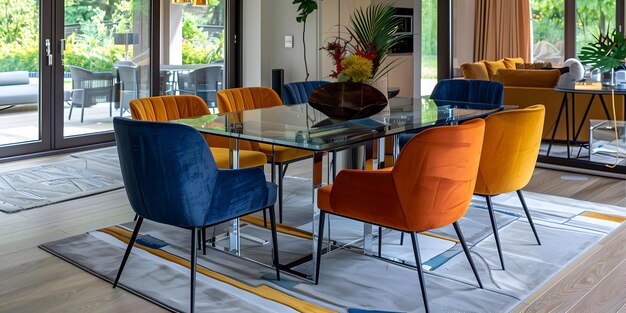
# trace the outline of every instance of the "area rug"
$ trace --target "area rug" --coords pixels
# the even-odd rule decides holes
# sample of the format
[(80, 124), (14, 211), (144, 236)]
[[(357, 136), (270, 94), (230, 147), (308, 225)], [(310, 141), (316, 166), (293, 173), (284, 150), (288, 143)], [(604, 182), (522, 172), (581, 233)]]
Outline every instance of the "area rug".
[[(97, 150), (93, 152), (82, 153), (71, 157), (64, 161), (0, 173), (0, 211), (7, 213), (12, 213), (44, 206), (50, 204), (104, 192), (123, 187), (123, 181), (117, 160), (115, 149), (108, 148), (104, 150)], [(114, 157), (111, 156), (111, 150), (115, 153)]]
[[(446, 227), (418, 235), (431, 312), (504, 312), (511, 309), (626, 220), (626, 208), (599, 204), (526, 192), (526, 198), (543, 244), (537, 245), (515, 194), (506, 194), (494, 198), (506, 266), (506, 271), (501, 270), (484, 200), (476, 197), (467, 213), (460, 223), (486, 289), (479, 289), (452, 227)], [(343, 246), (323, 255), (319, 286), (286, 273), (276, 282), (273, 269), (258, 263), (271, 264), (271, 245), (242, 240), (242, 256), (257, 261), (253, 262), (210, 248), (206, 256), (200, 253), (196, 299), (197, 311), (202, 312), (418, 312), (424, 311), (412, 251), (410, 239), (401, 244), (399, 232), (386, 230), (382, 232), (382, 254), (390, 259), (405, 262), (401, 264), (363, 254), (363, 224), (332, 216), (330, 220), (330, 236), (337, 246)], [(187, 311), (189, 298), (189, 231), (145, 221), (120, 282), (121, 287), (173, 311)], [(113, 281), (134, 225), (130, 222), (44, 244), (40, 247), (107, 281)], [(280, 228), (279, 243), (281, 264), (293, 263), (311, 253), (312, 244), (310, 239), (312, 208), (308, 180), (287, 178), (284, 209), (286, 226)], [(244, 218), (243, 234), (269, 240), (269, 231), (262, 227), (262, 218), (254, 216)], [(310, 272), (311, 262), (303, 262), (294, 269)], [(226, 225), (208, 229), (209, 235), (223, 233)], [(222, 240), (217, 244), (227, 246), (228, 240)]]

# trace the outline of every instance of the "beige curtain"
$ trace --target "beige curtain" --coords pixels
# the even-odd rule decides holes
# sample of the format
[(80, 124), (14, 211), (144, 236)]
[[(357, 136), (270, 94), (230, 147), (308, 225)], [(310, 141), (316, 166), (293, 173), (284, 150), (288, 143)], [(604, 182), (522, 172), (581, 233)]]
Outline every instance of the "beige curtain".
[(474, 39), (474, 60), (497, 60), (507, 57), (522, 57), (526, 62), (530, 62), (530, 9), (529, 0), (476, 0), (476, 17)]

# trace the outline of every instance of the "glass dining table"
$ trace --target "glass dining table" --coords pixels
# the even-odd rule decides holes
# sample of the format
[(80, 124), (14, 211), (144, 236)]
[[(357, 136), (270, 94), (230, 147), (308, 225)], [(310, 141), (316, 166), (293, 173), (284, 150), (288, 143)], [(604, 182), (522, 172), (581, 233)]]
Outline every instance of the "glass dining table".
[[(507, 108), (501, 105), (413, 98), (393, 98), (382, 112), (368, 118), (343, 121), (329, 118), (307, 104), (274, 107), (228, 113), (221, 115), (208, 115), (190, 119), (183, 119), (175, 121), (191, 126), (203, 133), (231, 138), (231, 168), (238, 168), (239, 139), (311, 151), (312, 173), (311, 181), (313, 206), (311, 214), (312, 230), (311, 255), (306, 257), (311, 265), (308, 270), (302, 270), (301, 263), (297, 271), (284, 265), (280, 269), (314, 281), (316, 263), (317, 248), (315, 244), (318, 234), (319, 209), (317, 207), (317, 189), (323, 186), (323, 173), (322, 158), (324, 154), (347, 149), (369, 143), (370, 148), (366, 149), (367, 159), (371, 160), (372, 168), (377, 169), (385, 166), (385, 140), (394, 140), (394, 158), (399, 154), (399, 135), (409, 132), (417, 132), (435, 126), (457, 124), (470, 119), (484, 117)], [(240, 241), (239, 220), (232, 220), (229, 229), (229, 247), (225, 250), (236, 255), (240, 255)], [(373, 234), (371, 225), (365, 224), (363, 232), (363, 249), (365, 253), (375, 255), (372, 246)]]

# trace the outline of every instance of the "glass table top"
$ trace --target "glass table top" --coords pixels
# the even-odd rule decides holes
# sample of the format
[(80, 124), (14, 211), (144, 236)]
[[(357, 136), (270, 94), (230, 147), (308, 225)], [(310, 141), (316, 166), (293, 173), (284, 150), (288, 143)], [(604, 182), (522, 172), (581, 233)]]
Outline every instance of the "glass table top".
[(182, 119), (176, 121), (193, 127), (203, 133), (248, 140), (314, 151), (329, 151), (375, 139), (414, 130), (425, 129), (432, 126), (449, 124), (488, 115), (503, 109), (502, 105), (414, 98), (394, 98), (389, 101), (388, 109), (368, 118), (345, 121), (330, 119), (307, 104), (283, 106), (227, 113), (222, 115), (208, 115), (196, 118)]

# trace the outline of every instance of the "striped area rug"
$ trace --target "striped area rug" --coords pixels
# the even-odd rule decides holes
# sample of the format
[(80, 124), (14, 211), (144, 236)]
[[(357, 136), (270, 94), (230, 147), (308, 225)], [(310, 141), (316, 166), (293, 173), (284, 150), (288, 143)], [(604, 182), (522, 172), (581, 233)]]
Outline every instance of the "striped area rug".
[[(626, 208), (604, 205), (526, 192), (526, 198), (543, 244), (538, 247), (514, 192), (494, 198), (507, 270), (501, 270), (484, 201), (477, 197), (460, 223), (486, 289), (479, 289), (451, 226), (418, 235), (426, 277), (426, 287), (432, 312), (503, 312), (509, 310), (622, 223), (626, 214)], [(398, 260), (406, 260), (407, 267), (362, 254), (362, 223), (333, 217), (330, 222), (330, 236), (336, 244), (353, 243), (323, 255), (319, 285), (285, 274), (276, 282), (273, 269), (261, 264), (271, 264), (271, 245), (242, 240), (242, 256), (255, 262), (210, 248), (206, 256), (200, 253), (196, 301), (198, 312), (423, 312), (418, 277), (414, 267), (410, 239), (400, 245), (400, 233), (387, 230), (383, 231), (382, 252), (384, 256)], [(189, 231), (146, 221), (121, 278), (122, 287), (173, 311), (187, 311), (189, 298)], [(110, 282), (114, 278), (134, 224), (130, 222), (43, 244), (42, 248)], [(312, 246), (310, 238), (310, 219), (312, 210), (307, 180), (288, 179), (285, 212), (287, 225), (280, 227), (279, 244), (281, 263), (285, 264), (299, 260), (310, 253)], [(259, 216), (250, 216), (243, 219), (242, 233), (267, 240), (271, 237)], [(208, 235), (223, 234), (226, 225), (208, 229)], [(310, 262), (304, 262), (295, 268), (310, 273)], [(228, 239), (217, 244), (227, 246)]]

